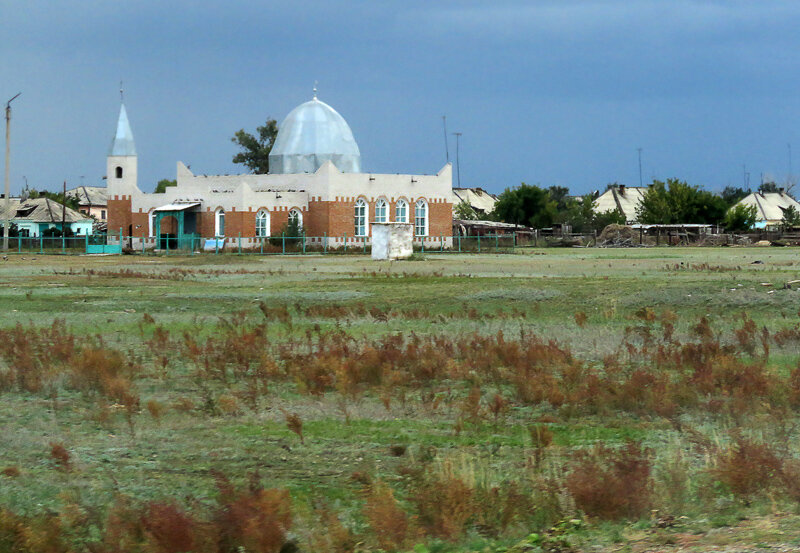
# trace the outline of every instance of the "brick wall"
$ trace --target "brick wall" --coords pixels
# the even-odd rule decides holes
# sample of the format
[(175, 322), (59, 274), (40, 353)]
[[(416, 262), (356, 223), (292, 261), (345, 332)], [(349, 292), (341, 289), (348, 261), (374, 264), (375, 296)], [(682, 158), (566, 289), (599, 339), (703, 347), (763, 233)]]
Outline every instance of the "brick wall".
[(129, 228), (132, 224), (131, 196), (120, 196), (116, 195), (108, 199), (107, 205), (108, 211), (108, 234), (118, 235), (120, 227), (123, 231), (123, 236), (130, 236)]

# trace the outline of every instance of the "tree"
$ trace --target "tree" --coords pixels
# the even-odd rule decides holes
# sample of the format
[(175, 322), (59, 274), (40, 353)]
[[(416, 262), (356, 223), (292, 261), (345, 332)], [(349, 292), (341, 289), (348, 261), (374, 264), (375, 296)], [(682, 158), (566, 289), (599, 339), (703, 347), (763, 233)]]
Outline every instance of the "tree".
[(508, 223), (540, 228), (552, 226), (554, 220), (557, 214), (556, 203), (551, 198), (547, 191), (539, 187), (522, 183), (519, 187), (507, 189), (499, 196), (492, 213), (493, 218)]
[(459, 204), (456, 205), (454, 212), (455, 218), (463, 220), (478, 220), (479, 218), (478, 214), (466, 200), (462, 200)]
[(269, 172), (269, 155), (277, 137), (278, 131), (278, 127), (277, 122), (273, 119), (267, 119), (265, 125), (257, 127), (258, 138), (240, 128), (231, 140), (243, 150), (232, 157), (232, 161), (238, 164), (242, 164), (249, 168), (254, 174), (265, 174)]
[(728, 205), (723, 198), (712, 193), (686, 183), (677, 179), (668, 179), (666, 183), (661, 181), (654, 181), (645, 193), (637, 210), (638, 222), (645, 224), (678, 224), (682, 223), (717, 224), (723, 220), (728, 209)]
[(759, 193), (775, 193), (779, 192), (779, 188), (777, 184), (773, 181), (763, 182), (759, 185), (758, 190)]
[(782, 219), (781, 224), (784, 228), (791, 228), (795, 227), (800, 226), (800, 212), (793, 206), (791, 205), (783, 210), (783, 215)]
[(155, 189), (153, 193), (165, 193), (167, 187), (173, 187), (177, 186), (177, 180), (162, 179), (159, 180)]
[(725, 218), (724, 225), (728, 231), (737, 232), (747, 231), (753, 228), (757, 220), (757, 209), (755, 205), (737, 204), (728, 211)]
[(752, 192), (748, 189), (746, 190), (740, 187), (726, 186), (721, 195), (721, 196), (729, 205), (733, 206)]
[(23, 197), (26, 196), (31, 199), (43, 198), (47, 198), (55, 202), (65, 205), (69, 208), (77, 211), (80, 207), (78, 198), (73, 195), (64, 196), (63, 192), (51, 192), (53, 191), (30, 189), (26, 188), (23, 192)]

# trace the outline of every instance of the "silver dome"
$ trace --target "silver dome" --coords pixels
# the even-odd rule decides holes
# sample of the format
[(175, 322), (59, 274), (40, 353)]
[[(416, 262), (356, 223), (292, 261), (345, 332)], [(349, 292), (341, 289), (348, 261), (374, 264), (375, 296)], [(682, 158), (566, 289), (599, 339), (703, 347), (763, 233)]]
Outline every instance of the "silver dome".
[(361, 173), (360, 151), (350, 128), (342, 116), (327, 104), (315, 98), (293, 109), (280, 125), (275, 143), (269, 156), (270, 174), (281, 174), (312, 173), (327, 161), (332, 161), (339, 171), (347, 173)]

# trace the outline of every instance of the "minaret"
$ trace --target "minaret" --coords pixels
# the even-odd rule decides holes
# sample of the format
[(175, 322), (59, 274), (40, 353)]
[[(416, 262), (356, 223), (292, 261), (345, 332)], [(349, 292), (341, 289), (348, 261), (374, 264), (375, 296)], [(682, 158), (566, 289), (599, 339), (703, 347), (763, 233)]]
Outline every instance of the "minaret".
[(121, 194), (130, 195), (137, 187), (137, 178), (138, 160), (134, 140), (124, 102), (121, 105), (115, 136), (112, 141), (107, 160), (107, 183), (108, 195)]

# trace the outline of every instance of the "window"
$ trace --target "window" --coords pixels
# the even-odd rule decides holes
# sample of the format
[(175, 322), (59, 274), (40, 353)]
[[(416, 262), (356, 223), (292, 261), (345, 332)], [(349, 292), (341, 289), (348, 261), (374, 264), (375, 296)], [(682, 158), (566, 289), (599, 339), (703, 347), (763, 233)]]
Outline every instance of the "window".
[(402, 223), (408, 223), (408, 204), (405, 200), (401, 199), (397, 202), (396, 207), (395, 222)]
[(256, 237), (266, 237), (270, 236), (270, 220), (268, 211), (264, 210), (260, 210), (256, 216)]
[(291, 209), (288, 215), (289, 224), (293, 226), (296, 225), (298, 230), (302, 229), (303, 222), (302, 213), (296, 209)]
[(216, 212), (215, 217), (215, 236), (219, 237), (223, 237), (225, 234), (225, 211), (221, 209)]
[(106, 220), (106, 210), (101, 210), (101, 220)]
[(367, 236), (367, 207), (366, 203), (363, 199), (359, 199), (355, 205), (355, 215), (354, 219), (355, 231), (355, 236)]
[(116, 178), (121, 179), (123, 176), (123, 170), (121, 166), (117, 166), (115, 170), (115, 172)]
[(424, 199), (419, 199), (415, 205), (415, 236), (428, 236), (428, 227), (427, 204)]
[(375, 205), (375, 219), (374, 219), (376, 223), (384, 223), (388, 222), (388, 207), (387, 202), (383, 199), (378, 199)]
[(148, 233), (149, 237), (155, 237), (155, 227), (156, 211), (151, 211), (148, 218), (149, 220), (149, 231)]

